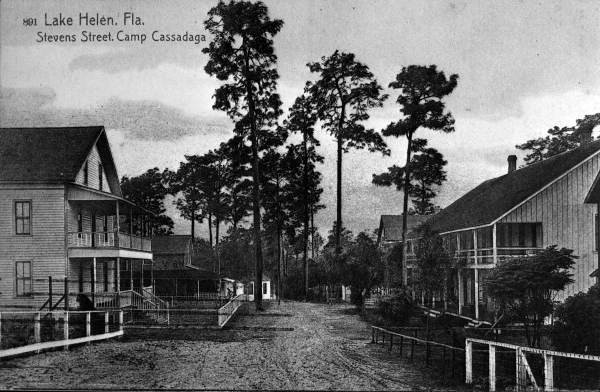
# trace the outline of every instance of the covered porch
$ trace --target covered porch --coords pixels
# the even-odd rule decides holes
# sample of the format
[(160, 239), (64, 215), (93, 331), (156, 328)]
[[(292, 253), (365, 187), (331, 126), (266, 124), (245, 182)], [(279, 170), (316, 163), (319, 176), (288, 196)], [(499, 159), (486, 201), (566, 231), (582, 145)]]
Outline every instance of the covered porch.
[(68, 287), (69, 301), (72, 307), (117, 308), (132, 306), (136, 303), (136, 299), (142, 299), (154, 296), (152, 260), (115, 257), (83, 257), (79, 258), (69, 258), (68, 275)]

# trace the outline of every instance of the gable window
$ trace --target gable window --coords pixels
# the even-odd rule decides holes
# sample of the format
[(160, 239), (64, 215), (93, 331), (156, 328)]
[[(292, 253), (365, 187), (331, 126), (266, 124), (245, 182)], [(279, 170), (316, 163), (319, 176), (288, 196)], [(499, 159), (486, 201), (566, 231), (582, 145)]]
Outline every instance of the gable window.
[(99, 190), (102, 190), (103, 188), (103, 167), (101, 163), (99, 163), (98, 166), (99, 185)]
[(16, 295), (20, 297), (25, 296), (29, 296), (32, 294), (31, 273), (31, 261), (17, 261), (16, 264), (16, 274), (15, 278), (16, 286)]
[(15, 224), (16, 226), (15, 231), (17, 235), (31, 235), (31, 201), (15, 201)]
[(86, 159), (86, 161), (83, 168), (83, 181), (85, 185), (88, 185), (88, 179), (89, 175), (88, 170), (88, 162)]

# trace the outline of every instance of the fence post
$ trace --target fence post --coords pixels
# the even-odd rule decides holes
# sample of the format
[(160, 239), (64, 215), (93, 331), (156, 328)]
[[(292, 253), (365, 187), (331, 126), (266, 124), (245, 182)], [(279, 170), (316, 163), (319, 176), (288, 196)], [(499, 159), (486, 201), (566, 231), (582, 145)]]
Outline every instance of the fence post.
[(105, 334), (109, 333), (109, 314), (107, 310), (104, 314), (104, 332)]
[(390, 352), (392, 351), (393, 343), (393, 335), (390, 334), (390, 341), (388, 351)]
[(41, 319), (40, 312), (37, 312), (35, 316), (34, 325), (34, 334), (36, 344), (41, 342), (41, 338), (40, 329)]
[(119, 312), (119, 330), (122, 331), (123, 331), (123, 312), (121, 309)]
[(375, 330), (372, 326), (372, 339), (371, 343), (375, 343)]
[(496, 391), (496, 347), (490, 344), (488, 347), (489, 347), (489, 358), (488, 362), (489, 366), (489, 391), (492, 392)]
[(52, 283), (52, 276), (48, 276), (49, 294), (49, 310), (51, 311), (53, 306), (53, 302)]
[(550, 392), (554, 391), (553, 363), (553, 356), (552, 356), (544, 352), (544, 390)]
[(522, 358), (523, 354), (521, 348), (517, 348), (515, 353), (516, 357), (516, 392), (522, 391), (526, 389), (526, 370)]
[(86, 335), (87, 337), (91, 336), (91, 312), (88, 311), (86, 314), (86, 322), (85, 320), (86, 326)]
[[(70, 312), (66, 311), (64, 317), (63, 330), (64, 336), (64, 340), (67, 341), (68, 341), (69, 337), (69, 313)], [(64, 350), (68, 350), (68, 347), (69, 349), (68, 343), (65, 342)]]
[(65, 275), (64, 282), (64, 290), (65, 300), (64, 304), (65, 311), (69, 310), (69, 292), (68, 283), (68, 279)]
[(402, 357), (403, 345), (403, 336), (400, 336), (400, 357)]
[(472, 343), (471, 341), (467, 339), (465, 345), (466, 345), (465, 350), (465, 383), (467, 384), (471, 384), (473, 380), (472, 373)]

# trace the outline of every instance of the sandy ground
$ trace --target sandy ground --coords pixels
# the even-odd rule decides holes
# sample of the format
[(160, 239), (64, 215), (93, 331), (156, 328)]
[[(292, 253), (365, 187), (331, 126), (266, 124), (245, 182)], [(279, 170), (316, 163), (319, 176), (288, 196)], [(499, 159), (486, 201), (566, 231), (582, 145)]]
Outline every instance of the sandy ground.
[(69, 351), (58, 351), (0, 362), (0, 385), (4, 388), (162, 388), (227, 389), (303, 389), (348, 390), (414, 390), (445, 389), (430, 377), (426, 369), (416, 367), (381, 347), (370, 344), (370, 329), (349, 306), (290, 302), (272, 305), (266, 312), (238, 317), (225, 332), (198, 329), (170, 331), (153, 330), (118, 340), (73, 348)]

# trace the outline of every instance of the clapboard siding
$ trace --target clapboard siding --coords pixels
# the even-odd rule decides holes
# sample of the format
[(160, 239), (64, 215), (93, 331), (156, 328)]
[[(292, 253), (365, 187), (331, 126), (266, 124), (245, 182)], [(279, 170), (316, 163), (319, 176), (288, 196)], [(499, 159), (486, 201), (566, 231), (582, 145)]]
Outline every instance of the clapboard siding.
[(103, 169), (103, 183), (102, 189), (100, 189), (99, 182), (99, 166), (102, 162), (97, 148), (98, 147), (94, 146), (91, 151), (87, 158), (88, 170), (88, 182), (89, 183), (85, 184), (84, 168), (85, 164), (81, 167), (76, 177), (76, 183), (87, 186), (94, 189), (99, 189), (106, 192), (111, 192), (108, 179), (107, 179), (106, 173)]
[(498, 222), (542, 222), (543, 238), (543, 246), (556, 245), (574, 250), (575, 254), (579, 257), (573, 270), (573, 276), (575, 283), (571, 285), (561, 294), (559, 300), (581, 291), (585, 291), (595, 283), (594, 279), (588, 276), (598, 267), (598, 256), (595, 246), (595, 237), (594, 218), (597, 212), (597, 205), (584, 203), (585, 198), (600, 170), (600, 155), (596, 154), (592, 157), (528, 201), (510, 213)]
[[(32, 261), (33, 292), (47, 292), (47, 277), (52, 276), (57, 279), (62, 279), (65, 274), (65, 267), (66, 259), (64, 230), (65, 226), (64, 217), (64, 186), (48, 186), (22, 185), (18, 188), (6, 186), (0, 186), (0, 301), (2, 306), (33, 306), (40, 301), (46, 300), (39, 298), (17, 298), (15, 291), (15, 261)], [(24, 236), (15, 234), (14, 200), (31, 200), (31, 235)]]

